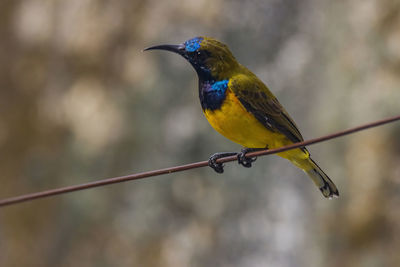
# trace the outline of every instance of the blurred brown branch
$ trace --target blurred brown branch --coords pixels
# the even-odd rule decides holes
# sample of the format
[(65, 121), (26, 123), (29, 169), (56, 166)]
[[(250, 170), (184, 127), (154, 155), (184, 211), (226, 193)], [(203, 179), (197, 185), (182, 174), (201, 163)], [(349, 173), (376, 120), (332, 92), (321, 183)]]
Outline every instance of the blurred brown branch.
[[(133, 180), (135, 180), (166, 174), (197, 168), (208, 166), (208, 161), (202, 161), (183, 165), (144, 172), (129, 175), (110, 178), (88, 183), (65, 187), (34, 193), (4, 199), (0, 201), (0, 207), (15, 204), (32, 200), (66, 193), (76, 191), (117, 183)], [(339, 137), (347, 135), (360, 131), (390, 123), (400, 120), (400, 115), (373, 122), (349, 129), (331, 134), (297, 143), (286, 146), (280, 148), (248, 153), (246, 155), (249, 157), (263, 156), (277, 153), (309, 145), (318, 143)], [(237, 156), (229, 156), (217, 160), (218, 163), (223, 163), (237, 160)]]

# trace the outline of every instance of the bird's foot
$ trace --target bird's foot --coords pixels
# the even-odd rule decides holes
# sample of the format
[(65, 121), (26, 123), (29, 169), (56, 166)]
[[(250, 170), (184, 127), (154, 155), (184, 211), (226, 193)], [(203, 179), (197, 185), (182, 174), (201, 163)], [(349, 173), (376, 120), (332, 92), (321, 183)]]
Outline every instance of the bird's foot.
[(237, 154), (238, 162), (241, 165), (247, 168), (253, 167), (252, 166), (252, 164), (255, 160), (256, 162), (257, 157), (246, 157), (246, 153), (258, 151), (266, 149), (264, 148), (243, 148), (240, 153)]
[(216, 153), (210, 156), (209, 160), (208, 161), (208, 165), (218, 173), (223, 173), (224, 171), (223, 167), (224, 167), (223, 163), (217, 163), (216, 161), (217, 159), (226, 157), (231, 156), (239, 154), (235, 152), (223, 152), (221, 153)]
[(232, 156), (236, 155), (237, 157), (238, 163), (243, 166), (249, 168), (251, 167), (253, 162), (256, 161), (257, 157), (246, 157), (246, 153), (258, 151), (267, 149), (265, 148), (243, 148), (240, 153), (232, 152), (221, 152), (211, 155), (208, 161), (208, 165), (218, 173), (223, 173), (224, 171), (224, 167), (223, 163), (218, 163), (217, 160), (221, 158)]

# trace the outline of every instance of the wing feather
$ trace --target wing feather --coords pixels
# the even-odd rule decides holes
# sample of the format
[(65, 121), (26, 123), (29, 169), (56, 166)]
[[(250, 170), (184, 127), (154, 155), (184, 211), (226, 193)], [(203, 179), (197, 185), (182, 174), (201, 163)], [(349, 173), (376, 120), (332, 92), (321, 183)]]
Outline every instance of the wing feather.
[(254, 74), (251, 73), (247, 75), (237, 75), (230, 80), (230, 88), (246, 109), (246, 110), (250, 112), (267, 128), (272, 131), (277, 131), (283, 134), (293, 142), (299, 142), (304, 140), (296, 125), (287, 112), (279, 102), (275, 96), (270, 92), (266, 85), (259, 80)]

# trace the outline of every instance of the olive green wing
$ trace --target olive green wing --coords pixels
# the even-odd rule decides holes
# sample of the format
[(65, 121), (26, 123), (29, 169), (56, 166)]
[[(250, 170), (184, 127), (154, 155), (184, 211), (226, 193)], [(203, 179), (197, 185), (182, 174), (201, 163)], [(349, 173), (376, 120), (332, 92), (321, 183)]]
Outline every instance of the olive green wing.
[(257, 120), (270, 130), (274, 132), (279, 132), (285, 135), (290, 140), (293, 142), (299, 142), (304, 140), (296, 125), (287, 112), (279, 102), (275, 96), (271, 93), (264, 83), (261, 82), (252, 72), (250, 75), (237, 75), (230, 80), (230, 88), (246, 109), (246, 110), (254, 115)]

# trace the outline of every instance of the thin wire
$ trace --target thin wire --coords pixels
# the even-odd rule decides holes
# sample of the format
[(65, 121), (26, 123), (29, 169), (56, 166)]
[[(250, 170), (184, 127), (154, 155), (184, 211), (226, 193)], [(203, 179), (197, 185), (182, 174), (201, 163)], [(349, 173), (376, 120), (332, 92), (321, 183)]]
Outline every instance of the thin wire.
[[(112, 184), (141, 179), (154, 176), (177, 172), (208, 166), (208, 161), (203, 161), (151, 171), (138, 173), (129, 175), (110, 178), (87, 183), (53, 189), (4, 199), (0, 201), (0, 207), (29, 201), (37, 199), (62, 194), (97, 187)], [(350, 134), (396, 121), (400, 120), (400, 115), (397, 116), (377, 121), (331, 134), (317, 138), (296, 143), (276, 149), (272, 149), (248, 153), (245, 155), (248, 157), (253, 157), (273, 154), (296, 148), (303, 147)], [(217, 160), (217, 163), (223, 163), (237, 160), (237, 156), (228, 156)]]

